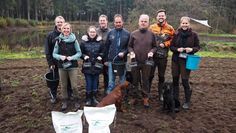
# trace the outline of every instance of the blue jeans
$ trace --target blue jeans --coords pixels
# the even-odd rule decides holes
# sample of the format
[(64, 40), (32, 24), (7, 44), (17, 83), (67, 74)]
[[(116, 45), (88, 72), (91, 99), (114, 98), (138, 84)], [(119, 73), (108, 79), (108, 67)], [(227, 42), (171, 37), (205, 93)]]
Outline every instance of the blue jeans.
[(94, 91), (92, 92), (96, 92), (98, 89), (98, 85), (99, 75), (97, 74), (94, 75), (90, 74), (83, 74), (85, 75), (86, 85), (86, 92), (89, 92), (87, 93)]
[[(110, 62), (108, 62), (108, 75), (109, 79), (107, 91), (108, 94), (114, 89), (115, 85), (115, 81), (116, 77), (113, 72), (112, 65), (112, 63)], [(124, 73), (124, 74), (120, 76), (119, 77), (119, 81), (120, 83), (124, 83), (125, 79), (126, 81), (125, 77), (126, 69)]]

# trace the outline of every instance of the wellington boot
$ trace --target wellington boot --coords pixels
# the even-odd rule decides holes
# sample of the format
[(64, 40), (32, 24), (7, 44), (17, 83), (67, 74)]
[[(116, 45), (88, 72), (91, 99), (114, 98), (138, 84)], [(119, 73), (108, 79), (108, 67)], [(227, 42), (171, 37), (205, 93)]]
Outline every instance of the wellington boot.
[(99, 103), (96, 98), (97, 92), (93, 92), (92, 95), (92, 99), (91, 97), (92, 103), (95, 107), (98, 103)]
[(87, 106), (91, 106), (92, 104), (91, 96), (91, 92), (87, 92), (89, 93), (86, 93), (86, 98), (85, 105)]

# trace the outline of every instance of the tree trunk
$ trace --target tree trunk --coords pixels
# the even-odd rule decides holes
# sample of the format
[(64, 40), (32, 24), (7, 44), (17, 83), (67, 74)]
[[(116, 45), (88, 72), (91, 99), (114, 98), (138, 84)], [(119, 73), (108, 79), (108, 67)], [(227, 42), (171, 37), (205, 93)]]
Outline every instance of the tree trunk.
[(27, 17), (29, 21), (30, 19), (30, 2), (31, 1), (27, 0)]

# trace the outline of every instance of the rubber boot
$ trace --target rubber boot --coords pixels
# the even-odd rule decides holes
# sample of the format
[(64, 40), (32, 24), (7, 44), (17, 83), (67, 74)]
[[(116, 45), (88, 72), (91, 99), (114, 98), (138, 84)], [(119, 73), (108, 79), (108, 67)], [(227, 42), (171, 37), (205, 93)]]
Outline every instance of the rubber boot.
[(62, 101), (62, 105), (61, 110), (64, 111), (66, 110), (68, 106), (68, 102), (67, 99), (65, 99)]
[(164, 98), (163, 100), (163, 92), (164, 94), (163, 90), (164, 92), (163, 87), (163, 83), (158, 83), (158, 91), (159, 101), (163, 102)]
[(97, 91), (93, 91), (92, 94), (92, 99), (91, 97), (92, 105), (96, 106), (98, 103), (99, 103), (96, 98), (97, 96)]
[(92, 104), (92, 100), (91, 99), (92, 95), (91, 97), (91, 92), (87, 92), (86, 94), (86, 98), (85, 105), (87, 106), (91, 106)]
[(50, 88), (50, 92), (49, 93), (51, 98), (50, 101), (53, 105), (54, 104), (56, 103), (57, 93), (57, 87), (53, 88)]
[(182, 83), (184, 87), (185, 99), (185, 103), (184, 101), (183, 108), (185, 109), (189, 109), (190, 107), (190, 102), (192, 91), (190, 88), (189, 82), (188, 79), (182, 79)]
[(164, 92), (163, 88), (162, 90), (163, 86), (165, 79), (164, 77), (159, 76), (158, 90), (159, 97), (159, 101), (163, 102), (163, 92), (164, 94), (163, 90)]

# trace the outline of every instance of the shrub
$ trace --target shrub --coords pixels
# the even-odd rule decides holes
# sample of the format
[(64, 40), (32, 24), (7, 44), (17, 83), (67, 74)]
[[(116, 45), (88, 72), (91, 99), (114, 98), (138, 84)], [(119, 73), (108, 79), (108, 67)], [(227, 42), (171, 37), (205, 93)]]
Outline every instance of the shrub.
[(7, 26), (14, 26), (16, 22), (15, 23), (15, 19), (11, 18), (7, 17), (9, 18), (6, 18)]
[(28, 21), (24, 19), (18, 19), (20, 18), (16, 19), (16, 26), (21, 26), (25, 27), (29, 26), (29, 22)]
[(0, 17), (0, 27), (6, 27), (7, 25), (6, 19), (5, 19), (2, 17)]
[(34, 20), (30, 20), (29, 23), (31, 26), (35, 26), (38, 25), (38, 22)]

